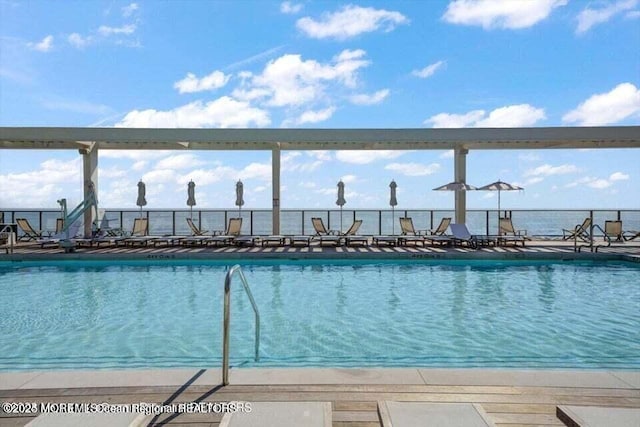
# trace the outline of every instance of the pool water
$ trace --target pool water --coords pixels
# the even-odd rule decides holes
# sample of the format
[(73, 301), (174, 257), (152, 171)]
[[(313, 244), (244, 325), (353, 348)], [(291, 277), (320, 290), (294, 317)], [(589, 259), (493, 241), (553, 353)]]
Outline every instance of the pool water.
[[(258, 306), (262, 324), (259, 362), (253, 360), (254, 332), (252, 308), (237, 277), (232, 285), (231, 358), (233, 366), (330, 366), (351, 367), (382, 366), (640, 369), (640, 267), (624, 262), (516, 262), (460, 261), (443, 262), (389, 261), (312, 261), (253, 262), (242, 266)], [(0, 370), (199, 367), (221, 366), (223, 280), (230, 263), (185, 261), (152, 263), (129, 262), (0, 263)]]

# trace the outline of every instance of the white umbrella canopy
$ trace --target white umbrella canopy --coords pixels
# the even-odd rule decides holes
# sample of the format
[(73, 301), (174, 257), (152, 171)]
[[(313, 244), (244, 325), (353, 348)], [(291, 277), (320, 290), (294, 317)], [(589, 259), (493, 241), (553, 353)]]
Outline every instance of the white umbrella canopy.
[(136, 205), (140, 207), (140, 213), (142, 217), (142, 207), (146, 205), (147, 204), (146, 197), (146, 187), (143, 181), (141, 180), (137, 183), (138, 189), (138, 195), (136, 203)]
[(340, 216), (340, 232), (342, 232), (342, 211), (343, 207), (346, 203), (346, 201), (344, 197), (344, 183), (340, 180), (337, 185), (338, 191), (336, 204), (340, 206), (341, 213)]
[(389, 203), (392, 208), (392, 235), (395, 235), (395, 214), (394, 209), (397, 204), (398, 204), (396, 195), (396, 191), (397, 185), (393, 179), (389, 185), (390, 189), (390, 199)]
[(236, 184), (236, 198), (235, 205), (239, 207), (239, 213), (241, 212), (241, 208), (244, 204), (243, 195), (243, 184), (240, 179)]
[(196, 204), (195, 195), (195, 183), (191, 180), (188, 184), (188, 188), (187, 192), (188, 194), (188, 198), (186, 204), (190, 207), (191, 213), (191, 217), (192, 219), (193, 206), (197, 205)]

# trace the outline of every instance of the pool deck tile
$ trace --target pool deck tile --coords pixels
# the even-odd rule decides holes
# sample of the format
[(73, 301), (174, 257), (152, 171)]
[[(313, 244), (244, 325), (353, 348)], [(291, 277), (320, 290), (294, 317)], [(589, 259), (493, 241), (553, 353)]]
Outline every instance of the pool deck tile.
[[(554, 370), (521, 370), (499, 369), (419, 369), (427, 385), (443, 385), (447, 384), (470, 385), (521, 386), (562, 387), (582, 387), (627, 389), (638, 388), (637, 383), (635, 386), (608, 371), (576, 371)], [(627, 376), (633, 380), (633, 373), (615, 372), (623, 377)], [(640, 377), (639, 372), (634, 373)]]
[(615, 371), (611, 374), (628, 384), (634, 388), (640, 389), (640, 371)]

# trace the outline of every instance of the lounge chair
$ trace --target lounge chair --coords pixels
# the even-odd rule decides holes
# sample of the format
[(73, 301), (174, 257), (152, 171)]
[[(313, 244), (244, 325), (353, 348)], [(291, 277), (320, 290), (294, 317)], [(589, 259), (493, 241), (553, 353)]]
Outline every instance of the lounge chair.
[(623, 241), (622, 221), (616, 221), (608, 220), (605, 221), (604, 234), (604, 239), (607, 240), (607, 238), (620, 242)]
[(556, 408), (556, 417), (568, 426), (605, 426), (628, 427), (637, 427), (640, 423), (640, 409), (636, 408), (629, 408), (586, 406), (583, 404), (579, 406), (565, 405), (558, 405)]
[(633, 240), (640, 237), (640, 231), (634, 230), (623, 231), (623, 237), (625, 241)]
[(496, 244), (496, 238), (492, 236), (484, 235), (472, 235), (467, 228), (466, 224), (450, 224), (450, 228), (452, 233), (452, 239), (455, 244), (465, 244), (470, 247), (475, 249), (480, 246), (485, 245)]
[(203, 230), (195, 225), (195, 224), (192, 219), (193, 218), (186, 218), (186, 220), (191, 230), (193, 236), (199, 236), (207, 234), (207, 230)]
[(132, 246), (137, 245), (146, 246), (150, 242), (158, 238), (160, 238), (163, 236), (155, 236), (149, 235), (148, 222), (148, 218), (135, 218), (133, 228), (131, 236), (126, 237), (123, 239), (118, 239), (116, 244), (122, 243), (126, 246)]
[(481, 405), (469, 403), (445, 403), (378, 401), (378, 411), (383, 427), (408, 427), (421, 426), (428, 427), (432, 426), (437, 427), (495, 427), (495, 425)]
[(413, 242), (415, 246), (420, 242), (424, 247), (425, 243), (425, 237), (415, 230), (412, 220), (412, 218), (408, 217), (399, 218), (401, 230), (401, 234), (398, 238), (398, 245), (408, 245), (408, 243)]
[(336, 235), (337, 234), (327, 234), (318, 236), (321, 245), (326, 242), (332, 243), (337, 246), (339, 246), (343, 240), (349, 239), (349, 243), (357, 241), (362, 242), (366, 239), (369, 239), (365, 236), (355, 236), (362, 223), (362, 220), (355, 220), (353, 223), (345, 233)]
[(497, 239), (498, 243), (505, 243), (511, 242), (517, 245), (517, 243), (522, 243), (522, 246), (525, 246), (526, 234), (527, 234), (526, 230), (516, 230), (513, 225), (511, 218), (499, 218), (499, 235)]
[(19, 228), (23, 231), (23, 235), (17, 239), (23, 241), (27, 241), (36, 240), (42, 238), (42, 231), (34, 229), (26, 218), (16, 218), (16, 222)]
[(427, 230), (427, 234), (430, 235), (445, 235), (448, 228), (451, 222), (451, 218), (449, 217), (443, 217), (440, 223), (436, 229), (431, 229)]
[(335, 230), (330, 230), (326, 228), (323, 222), (322, 218), (317, 217), (313, 217), (312, 219), (311, 217), (312, 224), (316, 233), (315, 236), (319, 236), (334, 235), (340, 234), (339, 231)]
[(591, 217), (586, 217), (582, 224), (577, 225), (572, 229), (563, 229), (563, 240), (578, 239), (588, 243), (590, 240)]
[[(190, 242), (188, 241), (197, 241), (198, 238), (201, 244), (228, 245), (235, 243), (237, 238), (239, 244), (245, 242), (245, 239), (239, 238), (241, 231), (243, 218), (230, 218), (226, 229), (222, 235), (208, 236), (194, 236), (184, 239), (185, 244)], [(254, 243), (256, 239), (252, 236), (246, 236), (250, 238)]]
[[(81, 221), (78, 220), (69, 226), (68, 230), (64, 230), (64, 227), (61, 227), (59, 231), (51, 236), (50, 237), (37, 239), (35, 243), (39, 244), (43, 249), (46, 245), (59, 246), (61, 241), (66, 240), (73, 240), (78, 235), (81, 225)], [(63, 220), (59, 218), (57, 222), (63, 223)]]

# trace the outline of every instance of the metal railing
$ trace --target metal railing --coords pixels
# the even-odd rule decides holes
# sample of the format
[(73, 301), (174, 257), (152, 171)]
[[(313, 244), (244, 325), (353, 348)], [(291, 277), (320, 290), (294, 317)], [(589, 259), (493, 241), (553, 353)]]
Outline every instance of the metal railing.
[(239, 276), (253, 308), (255, 316), (255, 361), (259, 360), (260, 324), (260, 316), (254, 299), (247, 281), (241, 269), (240, 265), (236, 264), (230, 268), (225, 277), (224, 286), (224, 300), (223, 323), (223, 350), (222, 373), (222, 379), (223, 385), (229, 385), (229, 351), (230, 329), (230, 293), (232, 278), (236, 272)]
[[(623, 221), (625, 230), (640, 230), (640, 209), (521, 209), (517, 210), (467, 209), (467, 226), (473, 234), (498, 234), (498, 217), (510, 217), (517, 229), (527, 230), (527, 236), (556, 238), (563, 235), (561, 231), (582, 223), (585, 217), (593, 217), (593, 223), (603, 224), (607, 220)], [(187, 209), (149, 209), (141, 212), (149, 221), (149, 233), (156, 235), (185, 235), (192, 234), (185, 219), (192, 216), (194, 222), (199, 228), (211, 232), (225, 229), (230, 217), (243, 217), (241, 235), (272, 235), (272, 214), (270, 209), (243, 209), (241, 213), (236, 209), (198, 209), (191, 212)], [(363, 220), (359, 233), (365, 235), (382, 235), (398, 233), (398, 217), (412, 217), (415, 229), (432, 229), (439, 224), (443, 217), (454, 217), (453, 210), (437, 209), (389, 209), (345, 209), (342, 213), (343, 232), (357, 219)], [(281, 226), (280, 235), (314, 235), (311, 217), (321, 217), (326, 226), (332, 229), (339, 229), (341, 213), (339, 209), (282, 209), (280, 217)], [(15, 222), (15, 218), (26, 217), (35, 229), (53, 230), (60, 213), (58, 209), (14, 209), (0, 208), (6, 222)], [(109, 219), (109, 227), (131, 231), (135, 219), (142, 215), (139, 209), (106, 209), (105, 218)]]
[[(590, 226), (589, 245), (582, 245), (578, 246), (577, 243), (578, 236), (576, 234), (574, 237), (574, 251), (581, 252), (581, 248), (589, 248), (590, 252), (597, 252), (600, 247), (611, 247), (611, 238), (598, 224), (594, 224)], [(594, 245), (594, 229), (598, 229), (602, 234), (604, 238), (607, 243), (606, 245)]]

